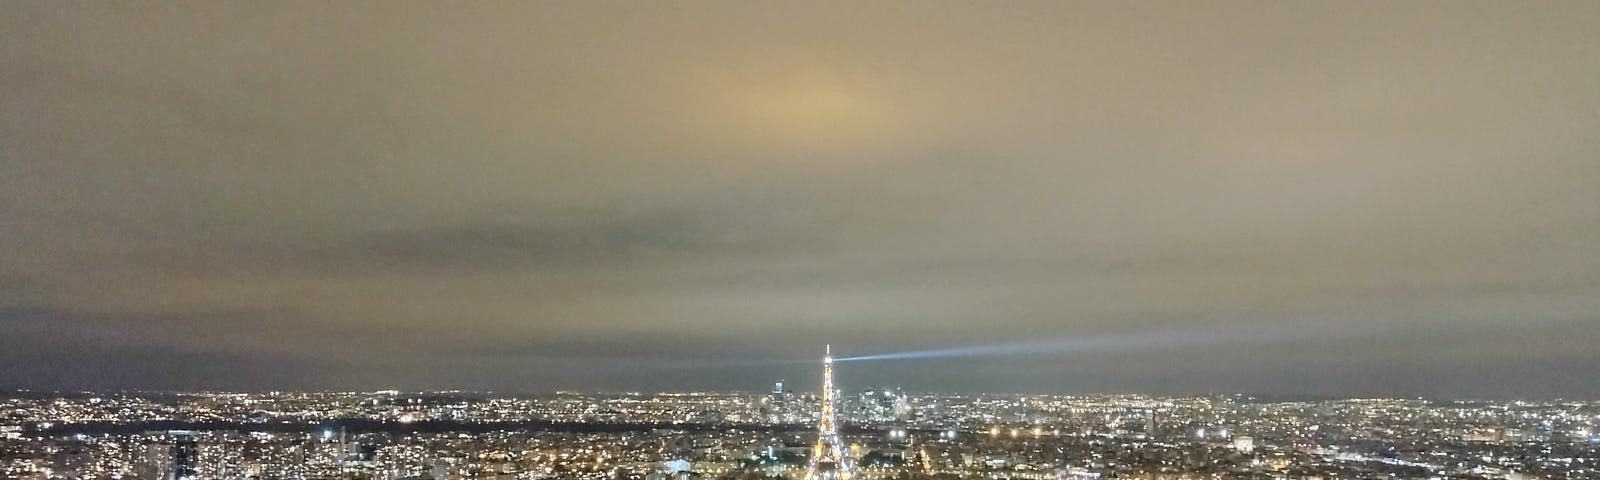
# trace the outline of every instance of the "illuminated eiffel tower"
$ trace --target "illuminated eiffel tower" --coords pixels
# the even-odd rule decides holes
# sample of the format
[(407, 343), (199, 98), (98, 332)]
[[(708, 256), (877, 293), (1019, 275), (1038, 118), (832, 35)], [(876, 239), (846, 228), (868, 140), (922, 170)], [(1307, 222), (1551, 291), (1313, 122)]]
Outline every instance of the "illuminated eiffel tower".
[(845, 455), (837, 429), (837, 422), (835, 412), (835, 390), (833, 385), (831, 347), (828, 346), (824, 359), (824, 372), (823, 391), (817, 441), (812, 452), (810, 464), (804, 477), (807, 480), (849, 480), (855, 476), (854, 466)]

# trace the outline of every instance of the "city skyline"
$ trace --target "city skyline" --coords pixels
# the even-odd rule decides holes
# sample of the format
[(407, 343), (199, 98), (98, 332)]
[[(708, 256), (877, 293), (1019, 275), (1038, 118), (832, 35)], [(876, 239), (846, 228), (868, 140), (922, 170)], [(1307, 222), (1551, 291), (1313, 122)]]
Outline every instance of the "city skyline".
[(0, 390), (467, 390), (496, 392), (754, 390), (782, 378), (809, 389), (818, 345), (833, 344), (851, 373), (842, 386), (956, 392), (1318, 395), (1323, 397), (1600, 398), (1600, 130), (1600, 1), (795, 3), (693, 1), (662, 3), (163, 3), (17, 2), (0, 11), (0, 341)]
[[(0, 475), (22, 479), (125, 477), (165, 480), (298, 478), (368, 480), (461, 480), (471, 478), (638, 480), (908, 480), (942, 478), (1001, 478), (1021, 480), (1062, 480), (1202, 478), (1442, 478), (1528, 480), (1543, 478), (1596, 478), (1600, 449), (1600, 400), (1480, 401), (1409, 399), (1278, 399), (1228, 395), (1169, 397), (1137, 395), (956, 395), (907, 393), (896, 389), (847, 392), (835, 385), (834, 365), (849, 358), (859, 362), (883, 356), (834, 357), (831, 345), (824, 345), (820, 390), (796, 395), (779, 380), (768, 393), (724, 392), (602, 394), (573, 392), (527, 397), (458, 392), (89, 393), (72, 395), (0, 393)], [(914, 358), (949, 352), (910, 352)]]

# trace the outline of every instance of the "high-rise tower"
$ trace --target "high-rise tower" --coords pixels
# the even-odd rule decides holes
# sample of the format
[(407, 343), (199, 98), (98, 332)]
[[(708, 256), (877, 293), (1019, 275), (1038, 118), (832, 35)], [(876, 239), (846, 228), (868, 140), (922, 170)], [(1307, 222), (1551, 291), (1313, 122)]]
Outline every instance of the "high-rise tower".
[(167, 477), (174, 480), (194, 480), (199, 478), (197, 471), (198, 444), (193, 436), (187, 434), (179, 436), (171, 447), (169, 471)]
[(845, 455), (837, 429), (837, 422), (835, 412), (835, 389), (833, 384), (831, 346), (825, 350), (823, 377), (823, 392), (819, 425), (818, 438), (812, 452), (810, 464), (804, 478), (808, 480), (849, 480), (855, 476), (854, 467)]

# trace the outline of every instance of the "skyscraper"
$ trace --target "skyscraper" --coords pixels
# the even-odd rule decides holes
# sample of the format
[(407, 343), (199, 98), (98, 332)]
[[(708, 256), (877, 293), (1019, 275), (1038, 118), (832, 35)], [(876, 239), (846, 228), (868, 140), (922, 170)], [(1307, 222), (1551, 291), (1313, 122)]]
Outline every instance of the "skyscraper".
[(198, 462), (198, 443), (191, 435), (186, 434), (178, 436), (171, 448), (169, 478), (173, 480), (193, 480), (198, 478), (197, 466)]

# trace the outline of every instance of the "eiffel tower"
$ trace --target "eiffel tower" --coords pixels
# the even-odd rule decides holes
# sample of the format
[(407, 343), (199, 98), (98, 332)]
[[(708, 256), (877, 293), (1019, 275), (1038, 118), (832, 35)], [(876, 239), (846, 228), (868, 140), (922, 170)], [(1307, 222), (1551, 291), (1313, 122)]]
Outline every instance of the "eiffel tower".
[(854, 466), (845, 455), (838, 433), (835, 411), (835, 390), (833, 385), (831, 347), (825, 349), (823, 391), (817, 441), (813, 449), (809, 466), (804, 477), (807, 480), (849, 480), (855, 476)]

